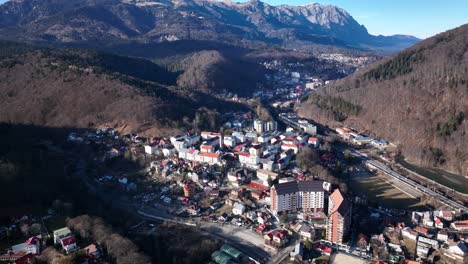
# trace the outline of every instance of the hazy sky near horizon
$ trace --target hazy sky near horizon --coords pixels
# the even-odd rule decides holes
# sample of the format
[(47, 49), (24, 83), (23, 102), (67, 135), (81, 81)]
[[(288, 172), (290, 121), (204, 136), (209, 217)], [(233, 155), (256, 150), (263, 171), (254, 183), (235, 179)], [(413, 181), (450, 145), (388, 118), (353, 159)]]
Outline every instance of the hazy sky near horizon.
[[(402, 34), (411, 35), (421, 38), (426, 38), (436, 34), (459, 26), (468, 23), (468, 0), (451, 0), (447, 1), (433, 0), (261, 0), (272, 5), (279, 5), (283, 4), (296, 5), (303, 5), (316, 2), (322, 4), (328, 4), (337, 6), (342, 8), (349, 12), (359, 23), (364, 25), (368, 29), (369, 33), (376, 35), (380, 34), (385, 35)], [(249, 0), (231, 0), (234, 2), (245, 2)], [(0, 0), (0, 4), (6, 2), (6, 0)]]

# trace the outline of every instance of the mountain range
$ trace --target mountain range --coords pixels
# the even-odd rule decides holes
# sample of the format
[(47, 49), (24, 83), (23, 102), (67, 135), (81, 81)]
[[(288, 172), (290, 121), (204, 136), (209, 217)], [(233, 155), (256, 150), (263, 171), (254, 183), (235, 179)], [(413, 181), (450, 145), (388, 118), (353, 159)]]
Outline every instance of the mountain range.
[(420, 40), (411, 36), (398, 35), (392, 36), (376, 36), (369, 34), (366, 28), (358, 23), (348, 12), (335, 6), (315, 4), (300, 6), (281, 5), (274, 6), (255, 0), (244, 3), (234, 3), (230, 1), (197, 0), (25, 0), (13, 0), (0, 5), (0, 37), (11, 40), (55, 44), (78, 45), (111, 49), (117, 46), (139, 44), (151, 44), (187, 40), (210, 41), (245, 47), (259, 48), (271, 45), (306, 51), (313, 51), (329, 48), (333, 49), (337, 47), (346, 49), (369, 50), (383, 52), (394, 52), (415, 44)]
[(334, 127), (341, 125), (351, 126), (376, 137), (382, 137), (397, 145), (403, 156), (413, 163), (429, 167), (440, 167), (464, 175), (468, 174), (468, 137), (468, 23), (460, 27), (427, 39), (410, 48), (359, 71), (308, 97), (303, 99), (299, 112), (302, 116), (329, 124)]

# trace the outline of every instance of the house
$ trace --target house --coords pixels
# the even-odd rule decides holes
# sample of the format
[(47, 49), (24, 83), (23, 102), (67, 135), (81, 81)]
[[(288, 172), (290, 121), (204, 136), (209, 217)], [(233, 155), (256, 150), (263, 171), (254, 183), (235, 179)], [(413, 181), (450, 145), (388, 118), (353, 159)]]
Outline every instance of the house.
[(291, 150), (296, 154), (298, 153), (300, 149), (299, 145), (294, 144), (290, 144), (282, 142), (284, 143), (281, 145), (281, 149), (284, 151)]
[(185, 139), (180, 139), (182, 140), (178, 140), (172, 143), (175, 149), (178, 151), (181, 149), (186, 148), (188, 147), (187, 142), (186, 143)]
[(361, 145), (369, 143), (372, 141), (372, 138), (363, 136), (358, 136), (354, 138), (353, 137), (352, 142), (358, 145)]
[(242, 215), (246, 210), (246, 206), (244, 204), (236, 202), (236, 204), (235, 202), (233, 206), (232, 213), (235, 215)]
[(256, 145), (252, 145), (249, 149), (249, 154), (253, 156), (261, 156), (262, 151), (263, 153), (262, 146), (258, 144), (254, 144)]
[(440, 210), (437, 215), (438, 217), (448, 221), (453, 221), (454, 215), (451, 211), (445, 210)]
[(84, 250), (87, 256), (92, 258), (95, 259), (99, 259), (101, 257), (101, 253), (100, 249), (95, 245), (97, 244), (91, 244), (84, 248)]
[(299, 125), (304, 132), (309, 134), (313, 136), (317, 134), (317, 126), (311, 124), (307, 122), (305, 123), (300, 123)]
[(411, 221), (416, 224), (422, 223), (421, 222), (423, 217), (423, 213), (421, 212), (417, 212), (413, 211), (411, 217)]
[(290, 253), (290, 260), (293, 261), (297, 261), (295, 260), (302, 262), (303, 258), (303, 244), (301, 243), (297, 243), (295, 246), (294, 250), (291, 252)]
[(444, 228), (444, 224), (440, 218), (436, 218), (434, 222), (435, 223), (435, 227), (440, 228), (440, 229)]
[(154, 143), (153, 143), (149, 145), (145, 145), (144, 150), (145, 148), (145, 153), (151, 155), (156, 154), (158, 148), (158, 144)]
[(302, 225), (299, 231), (300, 236), (304, 239), (308, 239), (312, 242), (315, 236), (315, 232), (314, 228), (306, 224), (305, 224), (303, 225)]
[(336, 128), (335, 130), (340, 136), (344, 136), (350, 133), (351, 132), (353, 131), (349, 129), (344, 127), (339, 127), (341, 128)]
[(192, 147), (200, 142), (201, 136), (197, 134), (192, 134), (194, 135), (189, 135), (185, 140), (187, 148), (188, 147)]
[(468, 220), (463, 220), (461, 221), (456, 221), (451, 223), (450, 227), (458, 231), (468, 231)]
[(67, 254), (72, 252), (76, 250), (77, 248), (76, 240), (74, 236), (69, 236), (65, 237), (60, 240), (60, 244), (64, 250), (65, 250)]
[(218, 164), (222, 163), (221, 162), (221, 157), (220, 153), (208, 153), (202, 152), (200, 153), (199, 153), (197, 161), (207, 163), (211, 165)]
[(173, 144), (174, 145), (176, 141), (185, 141), (186, 137), (187, 139), (187, 134), (185, 133), (181, 133), (181, 134), (171, 137), (170, 140), (171, 144)]
[(388, 142), (384, 141), (385, 140), (380, 140), (372, 139), (371, 141), (371, 145), (378, 148), (383, 148), (387, 146), (388, 146)]
[(420, 226), (416, 226), (414, 230), (420, 234), (425, 235), (423, 236), (428, 236), (429, 234), (429, 230), (427, 228)]
[(446, 230), (440, 230), (437, 235), (437, 240), (445, 242), (449, 241), (448, 240), (448, 234)]
[(40, 239), (37, 237), (29, 237), (31, 238), (27, 239), (25, 243), (23, 243), (16, 245), (11, 248), (11, 252), (15, 254), (21, 253), (39, 255), (40, 253)]
[(236, 137), (230, 136), (225, 136), (224, 139), (224, 145), (229, 148), (231, 148), (237, 145), (238, 142), (237, 141)]
[(315, 148), (318, 148), (319, 146), (319, 139), (315, 137), (311, 137), (308, 139), (308, 143), (310, 147), (311, 146)]
[(332, 249), (332, 248), (322, 244), (319, 244), (315, 247), (321, 252), (323, 252), (321, 253), (327, 256), (330, 256), (333, 250)]
[(204, 131), (202, 132), (201, 133), (201, 138), (205, 139), (203, 140), (208, 140), (212, 138), (217, 137), (219, 138), (221, 135), (220, 133), (217, 133)]
[(416, 241), (418, 237), (418, 233), (410, 228), (411, 227), (407, 227), (403, 228), (401, 232), (403, 236), (404, 237), (408, 238), (412, 240)]
[(72, 234), (71, 230), (67, 227), (63, 228), (53, 231), (54, 244), (58, 244), (62, 243), (60, 241), (61, 239), (72, 235)]
[(439, 246), (439, 244), (437, 240), (435, 240), (427, 238), (420, 236), (419, 236), (418, 240), (418, 244), (423, 244), (424, 246), (431, 247), (435, 249), (437, 249)]
[(245, 136), (246, 140), (253, 142), (257, 142), (258, 137), (259, 136), (255, 133), (248, 132), (250, 133), (246, 133)]
[(244, 133), (242, 132), (234, 132), (230, 135), (237, 141), (235, 142), (242, 143), (246, 142), (246, 137)]
[(274, 165), (274, 161), (268, 160), (270, 161), (265, 161), (261, 163), (262, 167), (261, 165), (262, 169), (270, 171), (273, 171), (275, 166)]
[(259, 156), (251, 155), (250, 153), (244, 152), (239, 152), (238, 155), (239, 161), (243, 166), (251, 168), (255, 168), (255, 169), (259, 167), (258, 165), (260, 161), (260, 157)]
[(270, 171), (268, 170), (260, 169), (256, 171), (257, 178), (261, 181), (263, 185), (267, 186), (269, 185), (268, 182), (269, 179), (273, 181), (278, 178), (278, 174)]
[(422, 224), (425, 226), (429, 227), (433, 227), (434, 225), (434, 217), (432, 212), (430, 211), (423, 213)]
[(455, 258), (462, 259), (468, 254), (468, 249), (466, 245), (462, 242), (457, 243), (459, 244), (454, 244), (450, 245), (448, 250)]
[(215, 146), (206, 144), (202, 144), (204, 145), (201, 145), (200, 150), (202, 152), (214, 153), (216, 149), (215, 150)]
[(429, 253), (430, 248), (422, 245), (418, 244), (416, 250), (417, 257), (418, 256), (422, 258), (427, 258), (427, 257)]
[(171, 157), (175, 155), (176, 151), (177, 150), (173, 147), (165, 147), (165, 149), (164, 147), (162, 151), (164, 156), (165, 157)]

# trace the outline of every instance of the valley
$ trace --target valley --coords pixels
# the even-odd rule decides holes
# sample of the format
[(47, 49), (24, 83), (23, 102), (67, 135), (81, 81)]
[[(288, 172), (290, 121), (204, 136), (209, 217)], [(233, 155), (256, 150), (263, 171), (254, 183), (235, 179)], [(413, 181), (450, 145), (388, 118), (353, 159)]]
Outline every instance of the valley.
[[(460, 264), (468, 261), (468, 198), (467, 193), (468, 151), (468, 25), (456, 20), (464, 4), (443, 4), (454, 16), (439, 21), (433, 11), (441, 4), (429, 1), (423, 6), (412, 3), (339, 3), (347, 8), (326, 4), (292, 1), (168, 0), (0, 0), (0, 223), (0, 264), (51, 263), (105, 263), (128, 264), (166, 263), (255, 264), (321, 263)], [(409, 32), (424, 39), (399, 33)], [(383, 36), (369, 32), (388, 32)]]

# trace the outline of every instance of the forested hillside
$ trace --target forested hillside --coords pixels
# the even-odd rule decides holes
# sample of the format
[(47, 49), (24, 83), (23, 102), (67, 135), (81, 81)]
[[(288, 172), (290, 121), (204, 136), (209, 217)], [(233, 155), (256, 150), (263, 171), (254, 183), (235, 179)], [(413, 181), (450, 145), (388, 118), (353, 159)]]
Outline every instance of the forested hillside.
[(334, 84), (315, 94), (303, 99), (299, 111), (302, 116), (326, 122), (332, 125), (346, 124), (366, 131), (375, 136), (384, 138), (398, 145), (404, 156), (412, 162), (425, 166), (433, 166), (468, 175), (468, 69), (468, 24), (428, 39), (394, 56), (384, 60)]
[(175, 83), (177, 76), (148, 61), (117, 56), (109, 54), (79, 50), (61, 50), (39, 49), (12, 43), (2, 43), (0, 62), (0, 102), (1, 122), (39, 125), (53, 127), (70, 127), (85, 128), (103, 125), (122, 128), (128, 131), (144, 131), (149, 129), (180, 128), (196, 126), (201, 127), (212, 125), (211, 120), (205, 120), (200, 124), (193, 124), (192, 120), (197, 112), (204, 113), (206, 117), (215, 118), (217, 111), (221, 109), (241, 109), (245, 106), (223, 101), (197, 89), (182, 89), (167, 84)]

